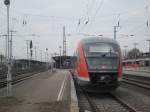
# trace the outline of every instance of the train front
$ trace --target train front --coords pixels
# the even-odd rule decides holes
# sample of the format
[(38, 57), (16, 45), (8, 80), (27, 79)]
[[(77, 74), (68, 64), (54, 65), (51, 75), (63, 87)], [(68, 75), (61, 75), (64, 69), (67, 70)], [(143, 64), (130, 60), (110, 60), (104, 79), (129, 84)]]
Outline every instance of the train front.
[[(87, 69), (80, 69), (83, 70), (87, 70), (87, 74), (85, 75), (89, 81), (87, 80), (86, 81), (81, 79), (79, 82), (80, 82), (80, 85), (84, 86), (90, 90), (91, 89), (103, 91), (112, 90), (116, 89), (119, 85), (120, 79), (121, 81), (122, 75), (121, 54), (119, 45), (117, 43), (109, 42), (105, 41), (107, 42), (101, 42), (87, 43), (83, 44), (82, 48), (86, 66), (85, 66)], [(84, 66), (82, 66), (82, 68), (84, 68)], [(86, 73), (85, 71), (84, 73)]]

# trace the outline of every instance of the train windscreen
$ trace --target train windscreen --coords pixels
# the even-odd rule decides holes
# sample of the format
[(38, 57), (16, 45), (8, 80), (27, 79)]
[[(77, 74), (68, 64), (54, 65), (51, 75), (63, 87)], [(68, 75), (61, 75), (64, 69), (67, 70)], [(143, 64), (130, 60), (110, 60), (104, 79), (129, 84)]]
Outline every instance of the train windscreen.
[(119, 52), (118, 46), (114, 44), (106, 43), (95, 43), (93, 44), (86, 44), (84, 47), (84, 51), (86, 59), (88, 66), (89, 69), (93, 70), (98, 69), (117, 70), (118, 66)]
[(92, 53), (106, 52), (111, 52), (109, 51), (114, 52), (114, 50), (112, 46), (105, 44), (97, 44), (95, 45), (91, 45), (87, 46), (89, 47), (89, 52)]

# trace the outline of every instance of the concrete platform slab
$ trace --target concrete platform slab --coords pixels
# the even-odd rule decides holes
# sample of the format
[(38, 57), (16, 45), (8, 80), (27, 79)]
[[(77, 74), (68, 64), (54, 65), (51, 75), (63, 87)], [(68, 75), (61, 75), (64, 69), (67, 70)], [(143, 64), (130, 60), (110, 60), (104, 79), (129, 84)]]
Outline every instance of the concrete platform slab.
[[(0, 105), (0, 112), (3, 110), (3, 112), (69, 112), (70, 110), (70, 75), (68, 71), (64, 70), (60, 70), (53, 74), (50, 72), (45, 72), (38, 75), (37, 76), (19, 83), (13, 86), (13, 94), (15, 98), (18, 103), (6, 106), (7, 105)], [(0, 100), (1, 102), (1, 98)]]

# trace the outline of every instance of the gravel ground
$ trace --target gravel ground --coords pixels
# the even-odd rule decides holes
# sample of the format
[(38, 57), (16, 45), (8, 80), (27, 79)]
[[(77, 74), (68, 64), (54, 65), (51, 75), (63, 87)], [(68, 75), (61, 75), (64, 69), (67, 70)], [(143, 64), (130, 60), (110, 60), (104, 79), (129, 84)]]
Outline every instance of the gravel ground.
[(150, 98), (149, 96), (142, 93), (142, 91), (134, 90), (137, 88), (127, 85), (120, 85), (122, 86), (118, 88), (114, 93), (117, 97), (118, 96), (130, 105), (132, 106), (137, 110), (139, 111), (137, 112), (150, 112)]
[[(64, 76), (65, 74), (69, 76), (68, 72), (66, 71), (58, 71), (57, 73), (53, 74), (52, 74), (49, 72), (47, 72), (40, 74), (37, 76), (31, 79), (24, 81), (19, 84), (16, 84), (14, 87), (14, 97), (10, 97), (0, 98), (0, 112), (69, 112), (70, 108), (70, 85), (69, 87), (70, 81), (69, 82), (68, 80), (66, 85), (63, 99), (59, 101), (56, 101), (63, 79), (64, 81)], [(66, 78), (69, 80), (69, 77)]]

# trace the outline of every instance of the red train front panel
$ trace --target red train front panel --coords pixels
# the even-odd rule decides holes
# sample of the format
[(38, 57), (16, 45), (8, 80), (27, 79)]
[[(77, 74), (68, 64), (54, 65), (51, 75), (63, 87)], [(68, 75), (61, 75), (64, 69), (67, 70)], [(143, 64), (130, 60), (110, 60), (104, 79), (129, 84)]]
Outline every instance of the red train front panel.
[(79, 76), (78, 77), (82, 80), (89, 81), (88, 67), (87, 66), (86, 60), (84, 54), (83, 48), (83, 44), (81, 43), (80, 42), (78, 49), (78, 56), (79, 60), (78, 58), (77, 71)]
[(100, 83), (97, 81), (96, 83), (96, 80), (98, 80), (100, 75), (101, 78), (105, 78), (105, 76), (108, 76), (106, 74), (110, 74), (110, 78), (111, 76), (112, 75), (109, 73), (107, 73), (106, 69), (105, 71), (103, 71), (99, 72), (98, 70), (93, 72), (93, 70), (91, 73), (91, 71), (88, 64), (87, 59), (87, 57), (85, 55), (85, 44), (81, 41), (78, 46), (77, 51), (77, 63), (76, 67), (77, 73), (78, 77), (77, 75), (79, 81), (81, 85), (85, 86), (98, 85), (103, 86), (103, 85), (107, 87), (108, 86), (114, 86), (115, 88), (118, 87), (118, 84), (114, 84), (117, 83), (120, 81), (121, 81), (122, 77), (122, 67), (121, 52), (120, 47), (118, 47), (118, 59), (117, 63), (118, 63), (117, 73), (115, 73), (117, 74), (113, 73), (111, 74), (113, 75), (115, 74), (116, 75), (116, 80), (117, 79), (114, 83), (113, 85), (113, 83), (109, 84)]

